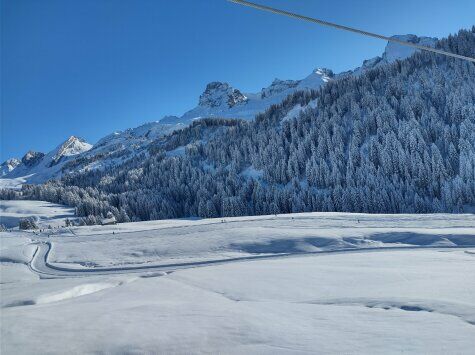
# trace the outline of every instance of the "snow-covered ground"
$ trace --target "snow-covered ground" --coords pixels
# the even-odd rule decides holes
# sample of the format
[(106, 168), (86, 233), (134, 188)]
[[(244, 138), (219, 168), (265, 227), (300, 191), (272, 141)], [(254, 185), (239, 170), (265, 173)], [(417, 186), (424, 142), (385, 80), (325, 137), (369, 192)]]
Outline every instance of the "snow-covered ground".
[(20, 219), (26, 217), (34, 217), (37, 221), (37, 225), (41, 228), (64, 226), (66, 218), (74, 219), (74, 208), (71, 208), (43, 201), (8, 201), (0, 200), (0, 224), (2, 224), (8, 228), (13, 228), (18, 227)]
[(29, 175), (13, 178), (0, 178), (0, 189), (10, 189), (17, 190), (21, 189), (22, 185), (26, 183), (27, 183), (28, 179), (34, 175), (35, 174), (31, 174)]
[(1, 354), (18, 354), (105, 353), (109, 354), (142, 353), (192, 354), (199, 353), (247, 354), (346, 353), (356, 354), (383, 353), (472, 354), (475, 346), (475, 217), (471, 215), (377, 215), (326, 213), (302, 214), (198, 220), (177, 220), (131, 223), (112, 226), (78, 227), (38, 233), (16, 231), (0, 234), (0, 301)]

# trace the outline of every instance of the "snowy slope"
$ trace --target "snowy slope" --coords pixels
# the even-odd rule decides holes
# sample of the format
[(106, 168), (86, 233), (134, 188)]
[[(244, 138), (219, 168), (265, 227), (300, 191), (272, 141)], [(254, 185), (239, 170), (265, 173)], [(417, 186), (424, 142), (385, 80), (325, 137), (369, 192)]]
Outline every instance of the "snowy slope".
[[(202, 118), (231, 118), (251, 120), (259, 113), (263, 112), (273, 104), (278, 104), (289, 95), (297, 91), (306, 90), (316, 90), (329, 81), (348, 75), (359, 75), (363, 72), (381, 65), (404, 59), (412, 55), (417, 50), (389, 42), (381, 57), (377, 57), (364, 62), (362, 66), (352, 71), (334, 75), (331, 70), (318, 68), (305, 78), (300, 80), (284, 80), (276, 79), (267, 87), (256, 93), (247, 93), (233, 87), (227, 83), (219, 82), (212, 82), (208, 84), (199, 98), (197, 106), (180, 116), (167, 116), (158, 121), (147, 123), (135, 128), (115, 132), (99, 140), (93, 147), (76, 137), (72, 137), (47, 155), (35, 152), (28, 152), (19, 165), (15, 159), (11, 159), (1, 165), (0, 186), (7, 187), (18, 187), (22, 183), (40, 183), (52, 178), (58, 178), (62, 173), (94, 169), (101, 169), (119, 164), (140, 154), (147, 154), (147, 148), (151, 142), (160, 137), (187, 126), (195, 120)], [(433, 47), (438, 39), (412, 35), (394, 36), (401, 40)], [(295, 107), (286, 119), (297, 118), (301, 111), (312, 106), (313, 102), (305, 107)]]
[(160, 137), (184, 126), (180, 124), (174, 125), (163, 123), (157, 121), (144, 124), (138, 127), (125, 130), (126, 131), (117, 131), (101, 139), (88, 151), (80, 156), (80, 160), (75, 165), (73, 161), (65, 167), (69, 171), (104, 168), (108, 166), (113, 166), (142, 153), (147, 154), (146, 149), (151, 142)]
[[(51, 235), (22, 232), (0, 233), (1, 309), (0, 314), (1, 354), (62, 354), (66, 348), (73, 353), (167, 353), (279, 354), (298, 353), (471, 354), (475, 344), (475, 247), (475, 227), (473, 215), (377, 215), (334, 213), (308, 213), (279, 216), (244, 217), (221, 220), (177, 220), (131, 223), (114, 226), (77, 227)], [(53, 245), (49, 255), (42, 254), (46, 243)], [(118, 273), (102, 270), (104, 266), (118, 269)], [(226, 258), (228, 263), (213, 263)], [(45, 259), (56, 269), (46, 266)], [(73, 271), (62, 274), (62, 268)], [(160, 266), (173, 264), (166, 269)]]
[(44, 228), (48, 226), (56, 227), (65, 225), (65, 220), (68, 218), (74, 221), (74, 208), (64, 206), (42, 201), (29, 201), (13, 200), (11, 201), (0, 201), (0, 224), (7, 228), (14, 228), (18, 227), (20, 218), (30, 217), (34, 218), (39, 228)]

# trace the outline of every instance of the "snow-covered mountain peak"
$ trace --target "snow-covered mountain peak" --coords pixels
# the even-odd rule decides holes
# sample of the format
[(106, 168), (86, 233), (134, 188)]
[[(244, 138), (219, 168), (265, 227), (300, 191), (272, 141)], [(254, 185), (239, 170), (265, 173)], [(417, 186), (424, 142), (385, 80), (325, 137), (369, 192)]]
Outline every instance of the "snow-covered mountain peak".
[(50, 165), (54, 165), (58, 163), (63, 157), (68, 157), (83, 153), (91, 149), (92, 145), (88, 143), (84, 140), (75, 136), (70, 136), (67, 140), (60, 145), (52, 152), (53, 154)]
[(238, 90), (232, 87), (228, 83), (220, 82), (210, 82), (206, 87), (205, 91), (201, 95), (199, 99), (199, 106), (204, 107), (212, 108), (219, 107), (226, 107), (231, 108), (236, 105), (245, 102), (248, 98)]
[(308, 76), (302, 80), (285, 80), (275, 79), (269, 87), (262, 89), (261, 94), (262, 99), (275, 96), (281, 93), (285, 92), (289, 93), (294, 89), (316, 89), (334, 78), (334, 74), (332, 70), (325, 68), (317, 68)]
[[(381, 58), (387, 62), (387, 63), (391, 63), (397, 60), (402, 60), (409, 57), (417, 51), (417, 49), (401, 45), (397, 43), (389, 41)], [(411, 34), (405, 35), (396, 35), (391, 37), (402, 41), (410, 43), (417, 44), (429, 47), (434, 47), (437, 41), (437, 38), (425, 37), (419, 37), (415, 35)]]
[(7, 174), (13, 170), (19, 165), (21, 164), (21, 161), (19, 159), (15, 158), (11, 158), (0, 164), (0, 176), (3, 176)]
[(63, 156), (70, 156), (78, 154), (87, 151), (92, 148), (92, 145), (88, 143), (84, 140), (75, 136), (70, 136), (65, 142), (58, 147), (58, 155)]
[(19, 159), (15, 158), (11, 158), (5, 161), (5, 162), (0, 165), (4, 166), (8, 166), (13, 168), (19, 165), (22, 162)]
[(25, 166), (30, 167), (37, 165), (45, 155), (44, 153), (30, 150), (22, 157), (21, 161)]

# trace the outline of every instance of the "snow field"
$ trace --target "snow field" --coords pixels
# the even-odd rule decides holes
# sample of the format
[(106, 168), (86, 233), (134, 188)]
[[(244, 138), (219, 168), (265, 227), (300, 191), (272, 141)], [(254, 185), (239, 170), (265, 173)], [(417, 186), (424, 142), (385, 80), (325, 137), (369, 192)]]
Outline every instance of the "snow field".
[[(237, 354), (329, 354), (340, 353), (363, 354), (373, 353), (396, 354), (472, 354), (475, 343), (475, 220), (473, 215), (375, 215), (332, 213), (307, 213), (303, 214), (216, 219), (152, 221), (105, 226), (76, 227), (38, 233), (18, 231), (0, 233), (0, 354), (62, 354), (66, 351), (75, 354), (157, 354), (203, 354), (214, 353)], [(16, 213), (33, 210), (29, 201), (19, 201)], [(48, 267), (48, 263), (72, 270), (68, 275)], [(38, 219), (49, 217), (55, 223), (55, 213), (47, 209)], [(214, 261), (239, 258), (224, 264), (210, 264)], [(35, 264), (43, 265), (45, 272), (34, 272)], [(49, 243), (53, 248), (46, 254), (41, 254)], [(105, 266), (121, 273), (101, 271)], [(178, 266), (166, 269), (162, 266), (172, 263)], [(129, 270), (138, 266), (146, 266), (144, 270)], [(179, 267), (180, 263), (188, 263), (185, 270)]]

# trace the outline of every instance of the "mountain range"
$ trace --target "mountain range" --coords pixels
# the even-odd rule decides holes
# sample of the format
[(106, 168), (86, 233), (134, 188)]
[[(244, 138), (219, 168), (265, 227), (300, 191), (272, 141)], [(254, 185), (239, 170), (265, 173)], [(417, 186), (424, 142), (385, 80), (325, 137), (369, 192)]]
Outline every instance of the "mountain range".
[[(210, 82), (200, 96), (196, 107), (179, 116), (167, 116), (158, 121), (144, 124), (138, 127), (116, 132), (106, 136), (93, 145), (78, 137), (72, 136), (48, 153), (29, 151), (21, 159), (11, 158), (0, 165), (0, 187), (17, 188), (26, 183), (41, 183), (51, 179), (57, 178), (69, 173), (100, 169), (116, 166), (140, 154), (147, 155), (149, 146), (158, 138), (184, 128), (199, 119), (220, 118), (252, 120), (271, 106), (281, 103), (285, 98), (295, 92), (317, 90), (329, 82), (345, 76), (359, 76), (369, 70), (410, 57), (417, 50), (389, 42), (382, 55), (365, 61), (362, 66), (351, 71), (335, 74), (330, 69), (320, 68), (314, 70), (306, 77), (300, 80), (284, 80), (276, 79), (267, 87), (256, 93), (246, 93), (223, 82)], [(401, 40), (434, 47), (438, 39), (413, 35), (394, 36)], [(284, 120), (295, 117), (308, 106), (312, 107), (313, 102), (309, 102), (305, 107), (297, 103)]]
[[(317, 69), (306, 79), (295, 81), (278, 81), (253, 96), (223, 83), (211, 82), (200, 97), (198, 107), (183, 115), (109, 135), (84, 152), (74, 155), (61, 154), (65, 149), (60, 148), (46, 155), (30, 153), (27, 157), (28, 170), (21, 172), (23, 162), (9, 173), (22, 172), (16, 182), (42, 176), (39, 172), (30, 177), (22, 175), (36, 168), (48, 172), (62, 166), (53, 179), (41, 184), (23, 184), (21, 190), (0, 189), (0, 199), (25, 199), (46, 201), (74, 207), (83, 224), (96, 224), (112, 214), (118, 222), (197, 217), (209, 218), (318, 211), (371, 213), (472, 213), (475, 209), (475, 66), (470, 62), (425, 51), (405, 57), (408, 53), (390, 44), (382, 56), (367, 61), (351, 72), (332, 74), (329, 70)], [(437, 41), (435, 48), (475, 58), (475, 26)], [(248, 116), (251, 110), (285, 93), (282, 101), (256, 113), (253, 119)], [(406, 36), (406, 40), (431, 43), (429, 39)], [(316, 83), (314, 88), (305, 86), (306, 81)]]

